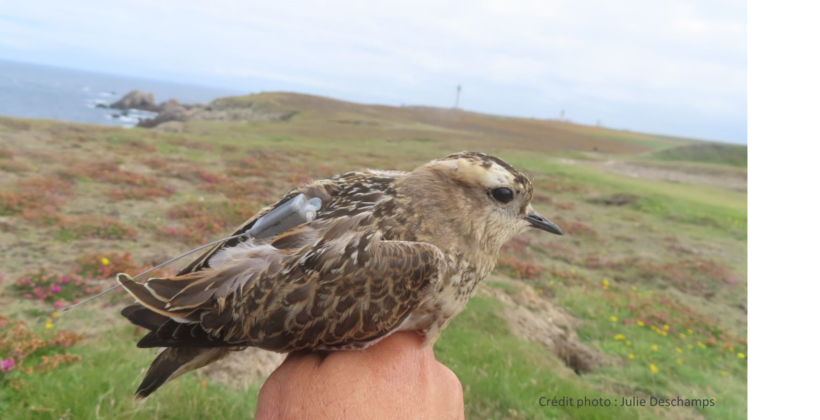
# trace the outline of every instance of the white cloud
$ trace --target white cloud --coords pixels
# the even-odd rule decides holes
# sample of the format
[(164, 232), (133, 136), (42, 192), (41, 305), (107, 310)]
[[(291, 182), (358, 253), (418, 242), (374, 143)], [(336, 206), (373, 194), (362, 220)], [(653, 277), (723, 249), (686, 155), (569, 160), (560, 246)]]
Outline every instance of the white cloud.
[[(745, 2), (730, 0), (717, 1), (553, 0), (510, 2), (504, 0), (444, 2), (427, 0), (414, 2), (316, 1), (297, 2), (186, 0), (170, 2), (157, 0), (83, 1), (65, 2), (50, 0), (35, 2), (1, 2), (0, 19), (0, 58), (6, 53), (38, 61), (74, 67), (83, 67), (85, 62), (108, 63), (104, 70), (233, 86), (256, 90), (272, 88), (309, 91), (359, 100), (449, 105), (455, 83), (464, 83), (465, 107), (482, 111), (529, 116), (552, 116), (565, 106), (574, 119), (591, 123), (600, 118), (615, 126), (741, 141), (746, 141), (746, 43)], [(643, 116), (650, 107), (654, 113), (662, 110), (667, 126), (658, 126)], [(709, 134), (718, 123), (726, 127), (719, 133)]]

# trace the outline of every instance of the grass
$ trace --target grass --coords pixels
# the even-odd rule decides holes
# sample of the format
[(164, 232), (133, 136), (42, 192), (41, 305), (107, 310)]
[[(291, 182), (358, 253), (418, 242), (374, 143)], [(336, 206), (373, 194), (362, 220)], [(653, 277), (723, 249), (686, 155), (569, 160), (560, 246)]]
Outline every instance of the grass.
[(649, 180), (608, 173), (601, 173), (592, 168), (576, 165), (564, 165), (549, 159), (540, 159), (522, 155), (514, 155), (513, 163), (549, 177), (552, 181), (545, 182), (545, 184), (562, 185), (574, 191), (583, 191), (590, 197), (626, 192), (639, 196), (637, 202), (632, 205), (632, 209), (646, 214), (659, 221), (690, 225), (689, 230), (700, 230), (700, 235), (712, 235), (717, 231), (718, 236), (728, 234), (741, 239), (745, 239), (747, 224), (747, 205), (745, 192), (731, 191), (722, 188), (690, 184), (662, 183)]
[(543, 407), (538, 404), (541, 397), (603, 398), (620, 401), (614, 394), (606, 394), (577, 380), (574, 373), (562, 366), (560, 361), (536, 345), (516, 338), (510, 333), (508, 323), (499, 313), (502, 309), (502, 304), (491, 298), (477, 297), (472, 299), (467, 310), (461, 314), (443, 334), (436, 346), (437, 358), (454, 371), (465, 386), (465, 402), (468, 418), (556, 418), (579, 419), (632, 419), (637, 417), (637, 410), (618, 407)]
[[(585, 321), (578, 333), (584, 341), (596, 343), (606, 353), (621, 360), (623, 365), (608, 366), (588, 376), (587, 381), (604, 383), (611, 387), (629, 389), (636, 394), (664, 398), (678, 395), (686, 398), (717, 399), (715, 406), (703, 410), (707, 418), (734, 419), (746, 418), (746, 401), (741, 396), (746, 386), (746, 342), (736, 337), (723, 336), (729, 340), (716, 339), (712, 330), (721, 331), (720, 327), (700, 319), (696, 322), (690, 317), (679, 317), (663, 323), (650, 316), (637, 317), (629, 307), (634, 304), (634, 296), (643, 293), (659, 304), (650, 312), (654, 315), (681, 315), (680, 307), (672, 310), (662, 308), (663, 296), (652, 296), (651, 288), (648, 292), (589, 290), (570, 288), (558, 291), (558, 301)], [(658, 371), (653, 373), (649, 365), (654, 365)]]
[(670, 146), (671, 145), (677, 145), (683, 143), (678, 139), (672, 139), (661, 136), (645, 135), (640, 133), (622, 132), (614, 132), (607, 131), (595, 133), (595, 135), (606, 140), (636, 144), (654, 150), (661, 150)]
[(42, 374), (25, 376), (25, 385), (19, 390), (4, 387), (0, 394), (0, 414), (9, 419), (51, 419), (67, 416), (84, 419), (89, 418), (146, 419), (159, 417), (166, 419), (216, 418), (249, 418), (253, 416), (258, 389), (249, 389), (241, 392), (216, 384), (205, 383), (194, 375), (188, 375), (168, 385), (162, 394), (141, 403), (133, 399), (133, 392), (141, 379), (141, 370), (150, 363), (154, 356), (151, 350), (138, 350), (134, 349), (135, 329), (129, 326), (112, 329), (98, 339), (89, 341), (72, 349), (73, 353), (90, 362), (62, 366)]
[[(249, 418), (254, 411), (257, 386), (239, 391), (195, 373), (176, 380), (140, 406), (130, 397), (153, 354), (135, 348), (136, 331), (117, 316), (117, 299), (83, 308), (44, 327), (54, 308), (87, 295), (86, 290), (110, 285), (112, 272), (124, 270), (133, 274), (208, 240), (217, 239), (298, 184), (365, 167), (410, 170), (428, 160), (469, 148), (495, 153), (528, 174), (536, 187), (535, 208), (564, 227), (564, 238), (529, 232), (504, 246), (494, 276), (444, 332), (435, 349), (438, 358), (456, 372), (464, 386), (467, 417), (500, 419), (585, 418), (729, 419), (746, 417), (746, 192), (718, 184), (672, 183), (649, 177), (630, 177), (601, 170), (603, 161), (649, 164), (668, 170), (716, 177), (745, 171), (742, 165), (687, 140), (530, 119), (498, 118), (456, 111), (356, 105), (286, 94), (265, 94), (226, 100), (219, 106), (241, 108), (241, 113), (301, 111), (289, 121), (190, 121), (179, 134), (0, 117), (0, 240), (10, 245), (0, 257), (0, 313), (25, 321), (45, 337), (58, 329), (87, 334), (85, 339), (62, 351), (83, 359), (31, 374), (0, 372), (0, 418)], [(537, 310), (555, 306), (574, 320), (559, 328), (599, 357), (601, 363), (579, 375), (538, 341), (515, 335), (507, 318), (509, 309)], [(602, 398), (716, 398), (716, 407), (545, 407), (538, 404), (541, 397)], [(50, 292), (53, 281), (69, 275), (83, 287)], [(20, 374), (26, 383), (18, 388), (8, 387), (10, 376)], [(46, 283), (20, 285), (21, 280), (35, 275)], [(629, 195), (625, 201), (603, 199), (618, 194)], [(36, 366), (42, 353), (27, 362)]]
[(662, 150), (653, 153), (652, 157), (659, 160), (676, 161), (682, 161), (715, 164), (746, 168), (748, 163), (747, 150), (747, 146), (743, 145), (733, 145), (723, 144), (708, 143), (704, 144), (694, 144)]

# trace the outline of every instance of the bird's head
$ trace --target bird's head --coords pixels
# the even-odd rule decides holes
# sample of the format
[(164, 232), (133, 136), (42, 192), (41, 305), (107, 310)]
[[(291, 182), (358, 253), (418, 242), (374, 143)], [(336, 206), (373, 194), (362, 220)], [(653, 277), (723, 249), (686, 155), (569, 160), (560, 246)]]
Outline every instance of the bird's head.
[(532, 208), (533, 186), (528, 178), (502, 159), (486, 154), (474, 152), (461, 152), (430, 162), (414, 171), (410, 178), (418, 178), (414, 193), (417, 204), (428, 205), (426, 216), (453, 227), (456, 234), (461, 233), (496, 250), (514, 236), (530, 228), (534, 228), (560, 235), (564, 234), (560, 228)]

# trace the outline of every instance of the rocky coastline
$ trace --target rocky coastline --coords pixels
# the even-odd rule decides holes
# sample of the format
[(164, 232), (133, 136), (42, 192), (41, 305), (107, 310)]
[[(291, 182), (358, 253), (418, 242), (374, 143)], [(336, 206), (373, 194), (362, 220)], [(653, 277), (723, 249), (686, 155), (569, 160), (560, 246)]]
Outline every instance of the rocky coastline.
[(253, 121), (265, 120), (270, 121), (286, 121), (296, 115), (298, 111), (283, 110), (257, 109), (253, 106), (243, 106), (235, 103), (228, 98), (217, 99), (208, 104), (183, 104), (175, 99), (170, 99), (157, 105), (153, 93), (133, 90), (111, 105), (98, 105), (98, 107), (119, 110), (121, 112), (110, 115), (113, 119), (128, 115), (135, 110), (148, 112), (156, 114), (151, 118), (140, 118), (137, 127), (152, 129), (156, 128), (165, 131), (177, 131), (181, 128), (179, 124), (194, 120)]

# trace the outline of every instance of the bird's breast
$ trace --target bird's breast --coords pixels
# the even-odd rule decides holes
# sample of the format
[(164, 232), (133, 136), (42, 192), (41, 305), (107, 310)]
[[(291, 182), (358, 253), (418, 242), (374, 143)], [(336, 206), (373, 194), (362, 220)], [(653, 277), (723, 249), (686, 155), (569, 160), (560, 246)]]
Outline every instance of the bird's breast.
[(425, 320), (429, 321), (435, 319), (445, 323), (460, 313), (466, 306), (470, 298), (475, 295), (478, 285), (487, 273), (470, 264), (463, 264), (445, 275), (435, 289), (431, 290), (430, 294), (413, 314), (407, 324), (424, 324)]

